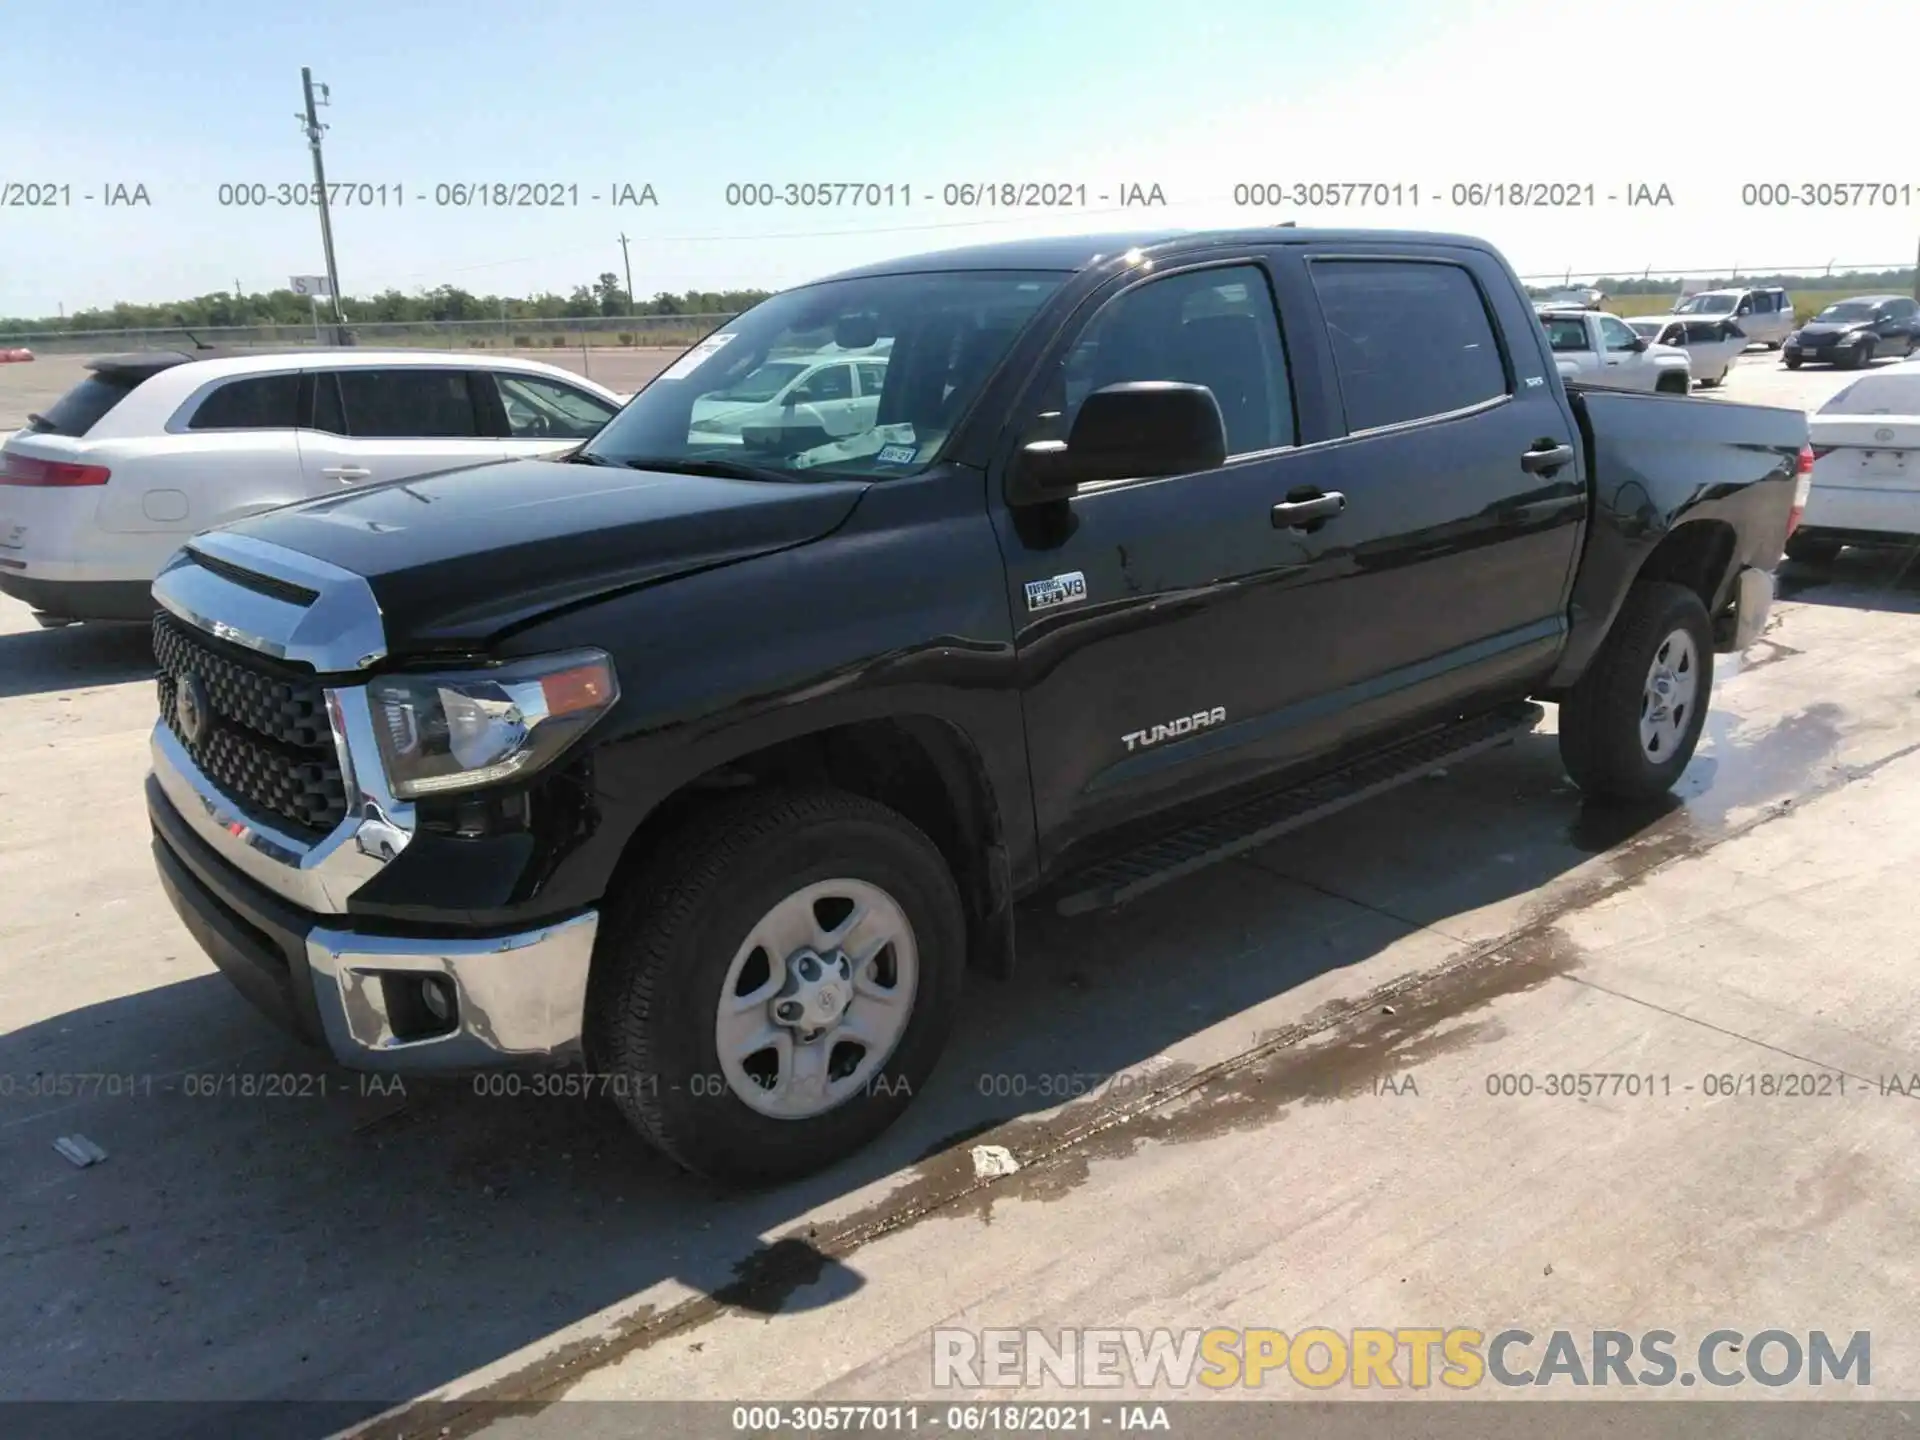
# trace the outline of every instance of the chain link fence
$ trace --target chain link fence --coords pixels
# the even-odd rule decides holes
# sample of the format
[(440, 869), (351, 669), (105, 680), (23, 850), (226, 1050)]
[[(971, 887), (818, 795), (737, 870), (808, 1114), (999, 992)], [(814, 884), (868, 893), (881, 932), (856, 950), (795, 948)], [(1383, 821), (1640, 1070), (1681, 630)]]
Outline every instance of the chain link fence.
[[(574, 317), (547, 319), (484, 319), (449, 321), (365, 322), (349, 320), (348, 327), (355, 344), (368, 347), (414, 347), (431, 349), (516, 351), (668, 348), (678, 350), (695, 343), (734, 317), (731, 313)], [(3, 344), (30, 348), (38, 354), (89, 353), (180, 347), (196, 341), (218, 348), (281, 348), (335, 344), (335, 325), (324, 316), (320, 323), (255, 325), (240, 327), (164, 327), (24, 333), (8, 337)]]

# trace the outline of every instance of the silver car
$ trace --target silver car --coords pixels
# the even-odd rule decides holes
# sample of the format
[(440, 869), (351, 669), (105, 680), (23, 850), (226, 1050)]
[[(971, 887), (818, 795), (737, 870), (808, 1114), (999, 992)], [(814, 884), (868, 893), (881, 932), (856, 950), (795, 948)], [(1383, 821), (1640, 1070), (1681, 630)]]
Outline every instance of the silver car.
[(1795, 313), (1789, 292), (1780, 287), (1732, 288), (1700, 292), (1686, 297), (1676, 304), (1672, 314), (1700, 318), (1730, 319), (1748, 336), (1751, 343), (1759, 343), (1772, 350), (1779, 350), (1795, 327)]

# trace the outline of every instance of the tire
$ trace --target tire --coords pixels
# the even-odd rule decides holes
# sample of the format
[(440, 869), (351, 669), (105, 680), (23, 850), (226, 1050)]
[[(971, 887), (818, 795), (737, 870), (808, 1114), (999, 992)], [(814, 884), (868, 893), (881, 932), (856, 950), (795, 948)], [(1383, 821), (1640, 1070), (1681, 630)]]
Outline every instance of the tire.
[(1785, 357), (1784, 362), (1786, 368), (1793, 370), (1797, 370), (1801, 368), (1804, 362), (1802, 357), (1796, 355)]
[[(1711, 698), (1713, 667), (1712, 629), (1704, 606), (1695, 592), (1671, 582), (1643, 582), (1633, 585), (1598, 653), (1559, 707), (1559, 746), (1569, 778), (1591, 799), (1639, 803), (1669, 792), (1694, 754)], [(1648, 702), (1655, 698), (1656, 667), (1669, 667), (1685, 660), (1683, 675), (1665, 674), (1669, 694), (1685, 691), (1685, 707), (1668, 722), (1650, 717), (1658, 743), (1647, 744)], [(1690, 688), (1681, 681), (1690, 674)]]
[(1662, 394), (1686, 396), (1690, 391), (1691, 383), (1689, 379), (1681, 378), (1678, 383), (1674, 383), (1663, 375), (1656, 383), (1656, 392)]
[(1870, 342), (1855, 351), (1847, 362), (1846, 369), (1864, 369), (1869, 365), (1874, 357), (1876, 346)]
[[(685, 1168), (722, 1184), (756, 1186), (792, 1179), (824, 1168), (864, 1147), (892, 1124), (926, 1083), (942, 1051), (956, 1011), (964, 973), (966, 922), (960, 895), (943, 857), (923, 832), (882, 804), (835, 789), (813, 788), (748, 794), (696, 818), (633, 884), (604, 921), (588, 1013), (588, 1062), (608, 1080), (617, 1107), (646, 1140)], [(739, 1012), (772, 1037), (782, 1031), (772, 1007), (789, 1004), (806, 959), (799, 948), (780, 956), (747, 942), (784, 902), (788, 914), (820, 915), (803, 897), (810, 888), (836, 891), (865, 886), (868, 913), (905, 920), (905, 938), (871, 957), (898, 985), (912, 984), (902, 1023), (878, 1060), (828, 1031), (805, 1048), (798, 1031), (787, 1028), (784, 1057), (773, 1046), (724, 1060), (718, 1037), (721, 996), (765, 990), (770, 999)], [(794, 1078), (792, 1064), (803, 1049), (848, 1091), (817, 1110), (788, 1117), (765, 1113), (742, 1098), (755, 1080), (741, 1067), (751, 1060)], [(837, 993), (847, 1018), (867, 1001), (857, 964)], [(883, 1004), (864, 1021), (884, 1028), (894, 1011)], [(796, 1086), (781, 1103), (812, 1104), (815, 1099)], [(761, 1103), (775, 1104), (774, 1088), (763, 1088)], [(859, 1060), (837, 1079), (832, 1069)]]
[(1912, 358), (1916, 353), (1920, 353), (1920, 335), (1908, 337), (1907, 345), (1902, 358)]
[(1843, 543), (1819, 537), (1801, 534), (1791, 538), (1785, 543), (1784, 552), (1787, 559), (1803, 564), (1824, 566), (1832, 563), (1844, 548)]

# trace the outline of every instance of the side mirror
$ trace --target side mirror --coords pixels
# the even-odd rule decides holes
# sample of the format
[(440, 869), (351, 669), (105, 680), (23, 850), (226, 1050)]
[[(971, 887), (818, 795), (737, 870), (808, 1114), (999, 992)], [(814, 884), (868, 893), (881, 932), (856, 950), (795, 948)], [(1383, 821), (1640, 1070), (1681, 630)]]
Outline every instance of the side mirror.
[(812, 393), (803, 387), (789, 392), (782, 401), (783, 408), (791, 408), (804, 403), (812, 403)]
[(1630, 348), (1636, 353), (1645, 352), (1649, 347), (1648, 342), (1644, 337), (1636, 336)]
[(1029, 442), (1016, 457), (1009, 484), (1009, 502), (1018, 505), (1068, 498), (1081, 485), (1113, 480), (1162, 477), (1219, 468), (1228, 454), (1225, 423), (1213, 391), (1203, 386), (1171, 381), (1139, 381), (1112, 385), (1093, 392), (1084, 399), (1067, 440)]

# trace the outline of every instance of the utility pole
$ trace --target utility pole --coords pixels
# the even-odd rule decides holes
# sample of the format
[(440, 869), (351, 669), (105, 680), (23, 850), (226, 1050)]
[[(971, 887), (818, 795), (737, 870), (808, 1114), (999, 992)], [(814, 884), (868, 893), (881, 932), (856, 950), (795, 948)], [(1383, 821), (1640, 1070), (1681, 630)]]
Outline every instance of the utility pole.
[[(305, 106), (304, 116), (297, 116), (302, 122), (308, 138), (312, 157), (320, 223), (329, 289), (337, 327), (336, 342), (344, 346), (351, 343), (341, 302), (322, 152), (322, 138), (325, 128), (317, 119), (316, 106), (330, 104), (329, 88), (325, 85), (315, 86), (310, 68), (302, 66), (302, 76)], [(316, 101), (316, 87), (320, 97)]]
[(629, 239), (623, 231), (619, 238), (623, 254), (623, 266), (626, 278), (626, 291), (629, 302), (629, 315), (635, 313), (636, 302), (633, 290), (630, 262), (628, 251)]
[(1920, 301), (1920, 249), (1916, 250), (1916, 264), (1913, 288), (1913, 295), (1916, 301)]

